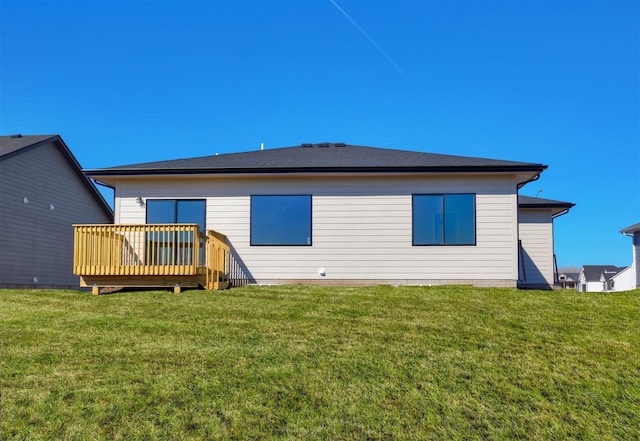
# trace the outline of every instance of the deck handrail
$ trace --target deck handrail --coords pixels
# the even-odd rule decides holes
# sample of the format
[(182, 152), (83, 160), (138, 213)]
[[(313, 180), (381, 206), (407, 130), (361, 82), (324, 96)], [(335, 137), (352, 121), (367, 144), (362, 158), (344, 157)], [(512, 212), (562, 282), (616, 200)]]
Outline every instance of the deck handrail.
[(73, 270), (76, 275), (87, 276), (198, 276), (201, 285), (210, 290), (219, 287), (218, 282), (228, 277), (229, 246), (225, 244), (226, 236), (211, 230), (204, 235), (197, 224), (92, 224), (90, 225), (74, 225), (74, 259)]
[(230, 248), (226, 243), (226, 236), (213, 230), (207, 230), (206, 243), (208, 248), (206, 253), (207, 257), (206, 285), (203, 285), (208, 289), (218, 289), (221, 282), (228, 283), (230, 270)]

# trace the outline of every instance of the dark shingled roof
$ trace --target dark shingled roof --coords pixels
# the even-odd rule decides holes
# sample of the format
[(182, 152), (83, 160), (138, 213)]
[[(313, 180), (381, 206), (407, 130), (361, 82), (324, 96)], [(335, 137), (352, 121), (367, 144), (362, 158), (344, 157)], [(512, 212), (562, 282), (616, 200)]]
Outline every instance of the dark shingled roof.
[(57, 135), (32, 135), (28, 136), (18, 135), (12, 135), (10, 136), (0, 136), (0, 158), (4, 157), (11, 154), (16, 153), (20, 150), (34, 145), (50, 139), (51, 138), (56, 138)]
[(609, 280), (618, 273), (627, 267), (620, 267), (609, 265), (584, 265), (583, 270), (586, 280), (590, 282), (599, 281), (601, 276), (604, 275), (605, 280)]
[(554, 200), (540, 198), (521, 195), (518, 195), (518, 206), (521, 208), (548, 208), (552, 209), (554, 215), (565, 212), (576, 205), (572, 203)]
[(448, 155), (349, 145), (342, 143), (319, 143), (296, 146), (192, 158), (145, 163), (85, 171), (92, 176), (166, 174), (257, 173), (328, 172), (457, 172), (542, 172), (547, 165), (530, 163)]
[(519, 195), (518, 200), (519, 206), (523, 207), (532, 208), (556, 208), (554, 207), (563, 208), (570, 208), (576, 205), (575, 204), (567, 202), (560, 201), (528, 196), (523, 195)]
[(560, 275), (564, 274), (566, 277), (565, 281), (571, 281), (575, 282), (579, 281), (579, 277), (580, 273), (570, 272), (564, 272), (560, 274)]

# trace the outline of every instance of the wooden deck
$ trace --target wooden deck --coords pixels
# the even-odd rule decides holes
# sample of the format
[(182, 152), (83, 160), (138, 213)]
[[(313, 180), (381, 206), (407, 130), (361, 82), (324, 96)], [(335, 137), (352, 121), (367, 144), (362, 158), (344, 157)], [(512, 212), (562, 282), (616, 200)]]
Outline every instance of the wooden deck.
[(147, 287), (173, 287), (177, 293), (183, 288), (193, 288), (201, 286), (207, 289), (223, 289), (229, 286), (230, 249), (223, 234), (210, 230), (204, 235), (197, 224), (174, 224), (110, 225), (74, 225), (74, 274), (80, 276), (80, 286), (91, 287), (94, 294), (98, 294), (102, 288)]

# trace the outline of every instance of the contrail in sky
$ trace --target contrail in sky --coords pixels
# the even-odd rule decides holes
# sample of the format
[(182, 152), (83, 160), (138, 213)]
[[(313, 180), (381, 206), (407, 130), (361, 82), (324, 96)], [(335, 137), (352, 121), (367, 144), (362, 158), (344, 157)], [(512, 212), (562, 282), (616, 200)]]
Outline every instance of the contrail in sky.
[(375, 47), (389, 62), (404, 78), (405, 80), (409, 81), (409, 79), (401, 68), (377, 42), (360, 26), (358, 24), (350, 15), (339, 6), (335, 0), (328, 0), (355, 26), (357, 30), (365, 36)]

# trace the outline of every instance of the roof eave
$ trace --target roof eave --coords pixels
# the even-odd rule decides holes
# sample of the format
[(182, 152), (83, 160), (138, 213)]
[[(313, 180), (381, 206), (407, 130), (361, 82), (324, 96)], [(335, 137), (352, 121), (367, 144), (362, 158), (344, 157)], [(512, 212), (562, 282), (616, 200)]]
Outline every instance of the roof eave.
[(552, 211), (551, 215), (554, 219), (568, 213), (570, 209), (576, 205), (572, 203), (566, 203), (564, 204), (518, 204), (518, 209), (551, 209)]
[(620, 230), (620, 233), (625, 234), (625, 235), (632, 234), (636, 232), (640, 231), (640, 223), (638, 223), (626, 228)]
[(551, 203), (547, 204), (535, 204), (519, 203), (519, 207), (522, 208), (526, 208), (537, 209), (535, 208), (567, 209), (573, 208), (576, 205), (572, 203), (559, 203), (555, 204)]
[(177, 168), (169, 169), (102, 169), (84, 170), (85, 174), (92, 177), (103, 176), (138, 176), (151, 175), (155, 176), (166, 175), (192, 175), (215, 174), (281, 174), (304, 173), (510, 173), (527, 172), (540, 173), (548, 166), (539, 164), (531, 165), (495, 166), (475, 166), (399, 167), (297, 167), (293, 168), (283, 167), (268, 168), (264, 167), (230, 168), (197, 168), (181, 169)]

